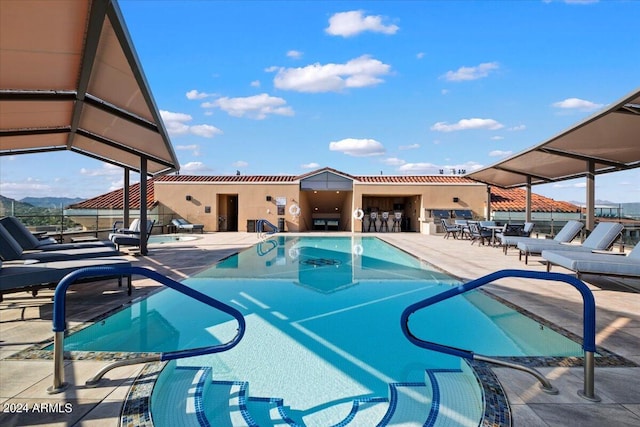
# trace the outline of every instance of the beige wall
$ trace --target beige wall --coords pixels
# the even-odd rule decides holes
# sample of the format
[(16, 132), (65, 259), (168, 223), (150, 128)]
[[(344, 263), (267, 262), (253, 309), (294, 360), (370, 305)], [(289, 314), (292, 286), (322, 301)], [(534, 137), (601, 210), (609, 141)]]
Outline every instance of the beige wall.
[[(205, 224), (205, 231), (223, 231), (227, 229), (226, 225), (219, 226), (218, 217), (227, 215), (226, 208), (220, 201), (228, 199), (219, 195), (237, 195), (238, 204), (237, 231), (247, 231), (247, 220), (265, 219), (277, 226), (279, 217), (285, 219), (287, 231), (310, 231), (313, 227), (312, 213), (314, 208), (322, 199), (310, 192), (300, 192), (298, 183), (257, 184), (247, 183), (234, 183), (228, 184), (188, 182), (183, 183), (171, 182), (156, 182), (154, 191), (156, 199), (166, 211), (174, 212), (176, 217), (182, 217), (193, 223)], [(374, 206), (383, 211), (393, 212), (394, 204), (404, 204), (403, 215), (411, 220), (410, 230), (421, 231), (422, 223), (430, 219), (425, 218), (425, 209), (471, 209), (476, 217), (484, 217), (487, 193), (485, 184), (362, 184), (354, 183), (353, 192), (335, 196), (335, 203), (329, 205), (339, 207), (341, 229), (348, 231), (362, 231), (362, 222), (353, 219), (353, 211), (357, 208), (367, 209)], [(285, 215), (277, 215), (276, 197), (286, 197)], [(293, 216), (289, 210), (293, 203), (300, 206), (300, 217)], [(206, 207), (210, 207), (210, 213), (205, 213)], [(191, 200), (186, 200), (187, 195), (191, 195)], [(458, 202), (453, 202), (454, 197), (458, 197)], [(271, 201), (267, 201), (267, 196), (271, 196)]]
[[(247, 220), (265, 219), (277, 226), (279, 218), (285, 218), (287, 231), (298, 231), (298, 219), (288, 212), (291, 205), (299, 203), (298, 184), (265, 184), (235, 183), (231, 184), (209, 183), (174, 183), (156, 182), (154, 190), (156, 200), (175, 213), (175, 217), (181, 217), (193, 223), (205, 224), (205, 231), (219, 231), (219, 225), (222, 225), (223, 230), (228, 228), (228, 224), (219, 224), (219, 217), (228, 215), (227, 206), (218, 202), (228, 199), (218, 195), (237, 195), (238, 201), (237, 212), (238, 210), (237, 225), (238, 231), (247, 231)], [(276, 197), (286, 197), (286, 203), (284, 215), (277, 215)], [(186, 200), (187, 195), (191, 195), (191, 201)], [(206, 213), (206, 207), (210, 207), (210, 212)], [(271, 201), (267, 201), (267, 196), (271, 196)]]

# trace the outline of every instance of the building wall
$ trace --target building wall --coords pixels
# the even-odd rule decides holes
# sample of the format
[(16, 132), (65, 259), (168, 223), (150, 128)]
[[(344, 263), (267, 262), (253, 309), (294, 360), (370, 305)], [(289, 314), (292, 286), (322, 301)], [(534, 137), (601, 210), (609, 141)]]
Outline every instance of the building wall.
[[(220, 195), (237, 196), (237, 231), (247, 231), (248, 220), (265, 219), (278, 227), (278, 218), (284, 218), (287, 231), (298, 231), (298, 219), (288, 212), (291, 205), (299, 203), (298, 185), (293, 183), (262, 184), (244, 183), (204, 183), (190, 182), (186, 183), (174, 182), (156, 182), (154, 187), (156, 201), (172, 211), (176, 217), (181, 217), (193, 223), (204, 224), (205, 231), (225, 231), (229, 229), (229, 206), (220, 201), (228, 201), (229, 197), (220, 197)], [(286, 203), (283, 215), (279, 215), (276, 203), (278, 197), (286, 197)], [(191, 200), (186, 200), (188, 194)], [(268, 202), (267, 196), (272, 197)], [(219, 221), (224, 217), (226, 221)]]

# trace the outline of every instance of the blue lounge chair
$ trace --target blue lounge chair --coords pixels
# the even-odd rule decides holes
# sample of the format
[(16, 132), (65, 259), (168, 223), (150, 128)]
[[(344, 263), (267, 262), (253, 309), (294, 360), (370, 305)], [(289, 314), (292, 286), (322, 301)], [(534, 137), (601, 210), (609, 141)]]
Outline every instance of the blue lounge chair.
[[(584, 226), (580, 221), (569, 220), (562, 228), (552, 240), (542, 240), (543, 242), (569, 243), (577, 236)], [(504, 247), (504, 252), (506, 255), (508, 246), (512, 246), (517, 247), (518, 243), (523, 242), (529, 242), (540, 243), (541, 239), (533, 238), (535, 237), (515, 236), (505, 236), (504, 241), (501, 241)]]
[(72, 249), (77, 249), (99, 247), (108, 247), (115, 248), (114, 244), (108, 241), (84, 242), (61, 244), (52, 239), (47, 239), (41, 240), (35, 237), (24, 224), (14, 217), (4, 217), (0, 219), (0, 223), (11, 235), (25, 251), (34, 250), (50, 251)]
[[(499, 240), (505, 254), (507, 254), (508, 248), (512, 246), (515, 247), (519, 241), (521, 241), (530, 237), (535, 225), (533, 222), (526, 222), (522, 225), (514, 226), (507, 224), (502, 232), (496, 234), (497, 239)], [(575, 234), (577, 234), (582, 227), (581, 223), (575, 220), (577, 230)], [(576, 236), (574, 235), (569, 238), (571, 240)], [(565, 238), (562, 235), (561, 238)]]
[[(86, 267), (105, 266), (114, 266), (131, 267), (130, 262), (121, 257), (107, 257), (105, 258), (98, 258), (62, 261), (48, 262), (13, 261), (7, 262), (0, 261), (0, 301), (2, 301), (4, 294), (24, 291), (31, 292), (33, 296), (36, 296), (39, 289), (54, 287), (63, 278), (68, 274), (78, 269)], [(132, 287), (131, 276), (128, 276), (128, 294), (131, 295)], [(122, 276), (117, 276), (119, 286), (122, 286)], [(82, 279), (86, 281), (92, 280), (92, 278)], [(102, 279), (107, 277), (99, 277)]]
[[(119, 251), (121, 246), (129, 246), (140, 247), (141, 241), (140, 237), (141, 233), (139, 232), (113, 233), (110, 234), (110, 240), (116, 245), (116, 249)], [(147, 220), (147, 224), (146, 241), (148, 241), (152, 230), (156, 220)]]
[(6, 261), (19, 260), (32, 260), (42, 262), (46, 262), (72, 260), (87, 258), (106, 257), (120, 255), (113, 247), (95, 247), (46, 251), (24, 251), (20, 245), (4, 227), (0, 223), (0, 258)]
[(192, 232), (195, 230), (199, 230), (201, 234), (203, 231), (204, 225), (202, 224), (193, 224), (185, 220), (186, 219), (173, 219), (171, 223), (175, 226), (177, 231), (184, 231), (189, 230), (187, 231)]
[(633, 250), (626, 257), (622, 254), (608, 254), (588, 252), (559, 251), (551, 250), (544, 250), (541, 255), (547, 262), (547, 271), (550, 271), (552, 265), (557, 265), (566, 268), (575, 272), (579, 278), (584, 274), (631, 278), (640, 278), (640, 244), (636, 244)]
[(582, 252), (590, 252), (596, 250), (606, 250), (611, 247), (624, 228), (621, 224), (613, 222), (600, 222), (594, 229), (581, 245), (576, 245), (561, 243), (552, 240), (534, 239), (535, 241), (518, 242), (517, 247), (519, 250), (519, 258), (521, 261), (523, 253), (525, 256), (525, 263), (528, 263), (528, 256), (534, 254), (539, 255), (545, 250), (569, 251)]

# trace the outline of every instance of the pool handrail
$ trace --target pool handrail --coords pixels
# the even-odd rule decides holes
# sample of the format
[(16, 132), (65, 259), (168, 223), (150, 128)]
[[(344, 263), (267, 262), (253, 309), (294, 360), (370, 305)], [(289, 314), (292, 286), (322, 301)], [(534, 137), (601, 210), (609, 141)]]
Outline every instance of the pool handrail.
[[(256, 222), (256, 231), (258, 235), (260, 238), (264, 238), (264, 236), (274, 234), (280, 232), (279, 228), (272, 224), (272, 223), (265, 219), (258, 219)], [(264, 227), (265, 225), (269, 226), (272, 230), (273, 231), (264, 231)]]
[[(596, 350), (595, 339), (595, 300), (591, 291), (584, 282), (573, 276), (567, 274), (510, 269), (505, 269), (484, 276), (457, 286), (408, 306), (401, 314), (401, 328), (406, 338), (415, 345), (419, 347), (471, 360), (475, 359), (518, 369), (531, 373), (541, 381), (544, 390), (548, 383), (540, 373), (534, 369), (476, 354), (472, 351), (423, 340), (415, 336), (409, 327), (409, 318), (414, 312), (450, 298), (467, 292), (506, 277), (515, 277), (565, 282), (573, 286), (581, 293), (583, 301), (583, 340), (582, 347), (584, 351), (584, 383), (583, 390), (577, 393), (582, 397), (591, 401), (600, 401), (599, 397), (594, 394), (594, 354)], [(545, 390), (556, 393), (552, 389)]]
[(156, 355), (118, 361), (106, 367), (86, 383), (93, 386), (108, 371), (118, 366), (155, 361), (166, 361), (182, 358), (222, 352), (229, 350), (237, 345), (244, 336), (246, 325), (244, 317), (240, 311), (226, 304), (148, 268), (132, 266), (125, 267), (119, 266), (102, 266), (81, 268), (66, 275), (57, 285), (54, 292), (53, 320), (54, 344), (54, 375), (53, 386), (48, 389), (49, 394), (59, 393), (68, 386), (63, 382), (64, 376), (64, 335), (66, 328), (66, 293), (69, 286), (79, 279), (87, 277), (98, 277), (118, 275), (128, 275), (130, 281), (132, 275), (140, 275), (151, 279), (214, 308), (232, 316), (238, 323), (237, 334), (228, 342), (211, 346), (190, 349), (162, 352)]

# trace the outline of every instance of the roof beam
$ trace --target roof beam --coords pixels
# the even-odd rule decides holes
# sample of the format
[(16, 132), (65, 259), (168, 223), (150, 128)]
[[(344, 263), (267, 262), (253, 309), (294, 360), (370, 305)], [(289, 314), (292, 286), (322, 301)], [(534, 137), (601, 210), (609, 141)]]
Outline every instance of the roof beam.
[(541, 147), (536, 150), (542, 152), (549, 154), (561, 156), (579, 160), (590, 161), (610, 166), (616, 168), (625, 169), (629, 166), (627, 164), (609, 160), (569, 152), (549, 147)]
[(503, 171), (523, 176), (528, 177), (534, 178), (539, 180), (548, 182), (552, 182), (553, 180), (552, 178), (539, 175), (537, 175), (516, 170), (497, 165), (493, 168)]

